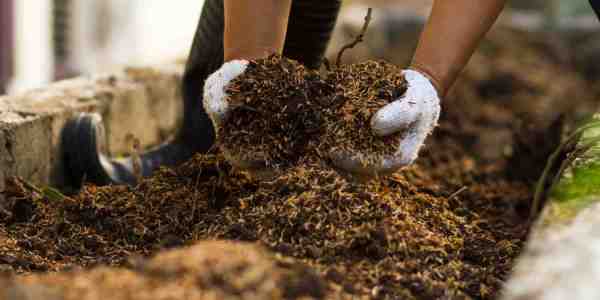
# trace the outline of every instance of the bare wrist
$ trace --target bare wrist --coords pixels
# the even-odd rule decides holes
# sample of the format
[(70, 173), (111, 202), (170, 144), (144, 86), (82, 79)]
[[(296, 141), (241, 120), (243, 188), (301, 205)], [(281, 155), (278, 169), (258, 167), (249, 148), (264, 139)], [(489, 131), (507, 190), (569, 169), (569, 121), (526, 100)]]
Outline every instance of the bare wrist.
[(246, 47), (242, 48), (226, 48), (224, 51), (224, 63), (229, 61), (238, 59), (249, 60), (261, 59), (273, 54), (278, 53), (278, 50), (272, 47)]
[(420, 73), (428, 79), (437, 91), (439, 97), (442, 98), (444, 97), (447, 91), (446, 87), (444, 85), (440, 79), (429, 68), (417, 62), (413, 61), (409, 67), (408, 69), (416, 71)]

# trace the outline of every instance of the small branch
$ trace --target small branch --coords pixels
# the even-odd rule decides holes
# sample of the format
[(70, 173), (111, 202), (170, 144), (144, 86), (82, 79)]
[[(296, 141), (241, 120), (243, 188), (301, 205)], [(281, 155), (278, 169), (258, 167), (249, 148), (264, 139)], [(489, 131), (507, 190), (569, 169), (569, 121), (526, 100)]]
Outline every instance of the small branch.
[[(546, 184), (553, 167), (555, 167), (560, 157), (572, 143), (577, 143), (583, 133), (587, 130), (600, 127), (600, 121), (593, 121), (573, 131), (566, 139), (550, 156), (544, 169), (536, 185), (533, 199), (531, 204), (529, 217), (529, 221), (532, 222), (539, 212), (541, 208), (542, 199), (544, 195)], [(594, 138), (586, 144), (592, 145), (600, 141), (600, 138)]]
[(328, 59), (327, 58), (323, 58), (323, 61), (322, 62), (327, 71), (329, 71), (330, 73), (331, 69), (331, 65)]
[(61, 201), (67, 197), (63, 194), (57, 190), (50, 187), (40, 188), (31, 183), (26, 180), (22, 179), (18, 179), (19, 182), (22, 183), (25, 188), (37, 193), (41, 196), (42, 196), (52, 201)]
[(455, 198), (462, 193), (467, 190), (468, 190), (468, 187), (466, 186), (464, 186), (462, 187), (458, 190), (448, 197), (448, 200), (451, 200)]
[(38, 194), (43, 195), (43, 190), (31, 183), (26, 180), (19, 178), (16, 179), (23, 185), (23, 186), (31, 191), (37, 192)]
[(341, 63), (341, 60), (343, 55), (346, 50), (354, 48), (357, 44), (363, 41), (365, 34), (370, 23), (372, 18), (372, 8), (368, 8), (368, 11), (362, 28), (359, 35), (356, 37), (354, 41), (349, 44), (348, 44), (341, 48), (341, 49), (338, 53), (336, 62), (336, 66), (339, 67)]
[(126, 135), (126, 140), (132, 144), (132, 151), (131, 156), (132, 162), (133, 174), (138, 184), (142, 178), (142, 164), (141, 155), (142, 151), (141, 146), (141, 141), (136, 137), (130, 133)]

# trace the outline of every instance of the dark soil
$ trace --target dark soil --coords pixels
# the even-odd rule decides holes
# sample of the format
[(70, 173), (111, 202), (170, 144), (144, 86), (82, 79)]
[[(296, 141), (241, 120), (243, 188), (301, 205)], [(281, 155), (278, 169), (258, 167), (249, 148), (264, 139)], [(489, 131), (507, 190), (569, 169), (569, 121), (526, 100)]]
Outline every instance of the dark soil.
[[(8, 200), (0, 204), (0, 268), (6, 275), (0, 279), (0, 290), (35, 293), (29, 299), (48, 299), (48, 289), (59, 287), (58, 293), (81, 295), (80, 300), (94, 291), (113, 299), (164, 299), (171, 295), (182, 298), (182, 293), (196, 299), (275, 299), (305, 296), (320, 299), (351, 298), (414, 299), (492, 299), (497, 295), (523, 245), (528, 229), (527, 215), (532, 194), (532, 184), (538, 177), (547, 155), (560, 139), (560, 114), (569, 113), (575, 102), (594, 103), (583, 93), (589, 86), (572, 71), (548, 58), (544, 48), (527, 44), (527, 39), (513, 39), (509, 49), (523, 48), (529, 51), (507, 50), (505, 39), (498, 38), (499, 42), (477, 54), (463, 79), (446, 101), (439, 127), (431, 137), (416, 164), (391, 176), (367, 183), (349, 181), (335, 171), (310, 161), (289, 168), (268, 181), (257, 180), (236, 171), (217, 153), (202, 155), (175, 169), (164, 169), (135, 187), (87, 187), (75, 197), (50, 197), (17, 180), (11, 181), (4, 195)], [(150, 262), (140, 258), (158, 253), (162, 250), (201, 242), (195, 248), (161, 254)], [(215, 239), (241, 241), (256, 245), (202, 242)], [(15, 274), (32, 274), (66, 270), (70, 273), (12, 277)], [(77, 269), (98, 266), (118, 266), (82, 271)]]
[[(325, 278), (323, 282), (333, 292), (338, 288), (349, 294), (368, 295), (374, 290), (394, 298), (409, 296), (425, 298), (472, 296), (486, 298), (496, 292), (510, 270), (512, 260), (518, 254), (527, 230), (525, 219), (515, 213), (515, 208), (526, 204), (530, 196), (528, 185), (503, 178), (493, 166), (478, 165), (452, 138), (433, 141), (432, 147), (441, 147), (446, 151), (426, 152), (419, 165), (390, 177), (365, 184), (349, 182), (334, 171), (311, 165), (296, 166), (269, 182), (256, 181), (232, 170), (219, 155), (200, 156), (175, 170), (164, 170), (135, 188), (121, 187), (98, 188), (89, 186), (76, 198), (51, 201), (15, 183), (9, 196), (13, 204), (5, 208), (12, 216), (5, 221), (7, 241), (3, 243), (2, 260), (16, 272), (53, 271), (75, 266), (127, 265), (131, 255), (149, 255), (161, 249), (184, 245), (207, 239), (226, 239), (255, 242), (311, 266)], [(464, 186), (469, 189), (451, 200), (448, 195)]]
[(88, 272), (80, 271), (70, 271), (62, 274), (19, 278), (10, 276), (0, 277), (0, 299), (81, 300), (104, 299), (146, 299), (151, 300), (184, 299), (273, 299), (322, 298), (326, 295), (327, 287), (321, 277), (313, 270), (306, 266), (268, 254), (263, 248), (255, 245), (217, 241), (207, 241), (193, 247), (164, 252), (149, 260), (141, 258), (132, 258), (127, 268), (113, 268), (101, 267)]
[(371, 61), (350, 65), (345, 65), (330, 71), (319, 72), (307, 69), (295, 61), (275, 55), (267, 58), (251, 61), (245, 73), (231, 82), (228, 90), (231, 113), (220, 129), (218, 140), (221, 148), (226, 150), (234, 156), (250, 161), (262, 161), (270, 167), (288, 167), (307, 157), (325, 159), (330, 152), (342, 152), (359, 157), (367, 162), (375, 162), (383, 156), (393, 154), (400, 134), (395, 134), (385, 137), (376, 137), (370, 128), (370, 120), (376, 111), (402, 96), (406, 90), (406, 84), (399, 68), (383, 61)]
[[(308, 164), (291, 168), (271, 181), (259, 181), (236, 172), (218, 155), (199, 156), (175, 170), (165, 169), (136, 187), (88, 187), (73, 199), (50, 200), (15, 181), (7, 195), (10, 200), (5, 207), (6, 217), (2, 219), (3, 240), (0, 259), (7, 268), (18, 272), (53, 271), (80, 266), (86, 267), (99, 265), (128, 266), (131, 255), (149, 255), (159, 250), (188, 244), (207, 239), (227, 239), (260, 243), (273, 251), (308, 265), (322, 275), (329, 294), (341, 292), (356, 295), (368, 295), (372, 293), (393, 298), (403, 297), (430, 298), (490, 297), (498, 291), (522, 245), (527, 229), (526, 218), (517, 213), (518, 208), (527, 206), (531, 193), (529, 185), (505, 177), (500, 163), (481, 164), (466, 153), (461, 141), (452, 135), (452, 124), (443, 121), (441, 128), (433, 138), (417, 165), (387, 178), (364, 184), (349, 182), (335, 171)], [(450, 195), (464, 186), (467, 190), (449, 200)]]

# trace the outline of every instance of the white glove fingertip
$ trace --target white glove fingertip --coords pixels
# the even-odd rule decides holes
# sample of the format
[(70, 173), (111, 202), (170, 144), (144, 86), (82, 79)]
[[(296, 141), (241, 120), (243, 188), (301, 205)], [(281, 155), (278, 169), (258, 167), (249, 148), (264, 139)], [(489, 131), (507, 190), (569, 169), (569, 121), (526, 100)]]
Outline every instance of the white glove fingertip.
[(375, 134), (381, 136), (385, 136), (405, 129), (417, 120), (420, 114), (419, 106), (417, 102), (413, 102), (409, 99), (404, 98), (393, 102), (385, 106), (376, 113), (371, 120), (371, 127)]
[(229, 107), (227, 100), (226, 88), (230, 81), (234, 79), (245, 71), (249, 63), (247, 60), (233, 60), (224, 64), (223, 64), (221, 68), (206, 79), (204, 90), (203, 104), (206, 111), (214, 122), (218, 124), (222, 120), (224, 119)]
[(213, 118), (218, 119), (212, 121), (219, 121), (223, 118), (228, 107), (228, 102), (223, 100), (224, 98), (224, 93), (220, 91), (217, 82), (210, 82), (206, 81), (206, 88), (204, 92), (204, 105), (205, 111)]
[(400, 161), (400, 164), (405, 165), (409, 165), (414, 163), (418, 157), (419, 152), (422, 145), (423, 144), (412, 147), (411, 146), (408, 150), (404, 150), (403, 154)]
[(404, 165), (409, 165), (413, 163), (418, 157), (419, 152), (423, 145), (427, 136), (430, 134), (430, 130), (421, 125), (425, 124), (423, 122), (419, 122), (405, 137), (400, 143), (397, 153), (398, 163)]

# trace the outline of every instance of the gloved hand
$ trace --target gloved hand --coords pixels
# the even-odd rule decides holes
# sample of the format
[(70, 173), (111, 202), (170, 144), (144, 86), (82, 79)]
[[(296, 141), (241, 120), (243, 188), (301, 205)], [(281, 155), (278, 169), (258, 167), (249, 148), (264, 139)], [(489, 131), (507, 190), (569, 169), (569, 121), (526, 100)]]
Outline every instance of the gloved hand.
[[(219, 132), (219, 127), (226, 119), (230, 110), (229, 103), (226, 101), (229, 96), (226, 91), (230, 82), (239, 76), (244, 73), (249, 63), (247, 60), (233, 60), (223, 64), (219, 70), (209, 76), (205, 82), (203, 97), (203, 106), (208, 115), (211, 119), (217, 133)], [(221, 149), (227, 160), (235, 167), (245, 170), (259, 172), (263, 170), (265, 165), (264, 161), (259, 158), (252, 160), (243, 159), (228, 149)]]
[(375, 134), (385, 136), (401, 131), (404, 133), (398, 143), (398, 147), (395, 154), (384, 158), (375, 164), (365, 165), (360, 157), (339, 153), (332, 154), (333, 163), (339, 168), (349, 173), (361, 176), (373, 176), (392, 173), (402, 167), (412, 164), (416, 158), (426, 138), (437, 125), (440, 112), (440, 100), (436, 89), (430, 80), (418, 71), (404, 69), (403, 73), (408, 84), (408, 88), (404, 96), (380, 109), (371, 120), (371, 127)]
[(205, 82), (203, 97), (203, 106), (209, 117), (210, 117), (217, 132), (220, 125), (226, 118), (229, 111), (229, 104), (227, 101), (228, 96), (226, 92), (228, 84), (233, 80), (245, 72), (249, 62), (245, 60), (233, 60), (223, 64), (220, 69), (219, 69), (208, 77)]

